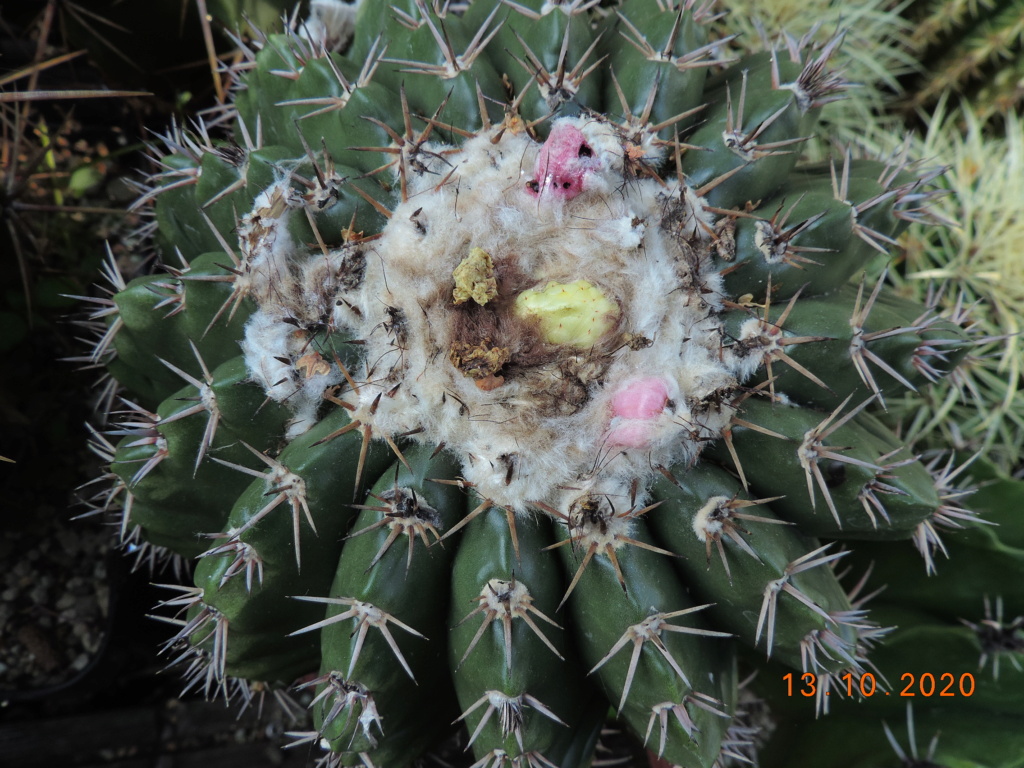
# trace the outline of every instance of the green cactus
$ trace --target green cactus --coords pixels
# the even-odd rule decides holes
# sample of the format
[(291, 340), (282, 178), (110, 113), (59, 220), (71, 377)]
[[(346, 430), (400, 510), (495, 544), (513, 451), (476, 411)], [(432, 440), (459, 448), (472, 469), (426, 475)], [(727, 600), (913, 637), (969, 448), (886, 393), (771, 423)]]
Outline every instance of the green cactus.
[(980, 488), (969, 500), (987, 524), (974, 527), (943, 545), (943, 555), (968, 568), (947, 567), (929, 575), (903, 561), (889, 541), (861, 545), (851, 554), (849, 564), (856, 569), (871, 568), (863, 589), (882, 590), (871, 611), (874, 618), (882, 623), (899, 625), (871, 655), (874, 677), (856, 685), (857, 693), (865, 689), (871, 694), (858, 700), (837, 701), (830, 717), (816, 722), (803, 715), (779, 720), (779, 727), (762, 756), (763, 766), (786, 766), (806, 761), (827, 750), (830, 766), (855, 768), (915, 765), (956, 766), (1021, 766), (1020, 738), (998, 735), (1021, 717), (1021, 684), (1024, 671), (1024, 596), (1019, 575), (1024, 556), (1020, 511), (1024, 495), (1024, 481), (1008, 479), (989, 465), (976, 464), (970, 468)]
[(180, 612), (180, 630), (170, 643), (192, 686), (228, 697), (296, 685), (311, 692), (314, 729), (297, 737), (323, 751), (324, 765), (405, 765), (460, 726), (479, 766), (586, 766), (609, 708), (647, 747), (674, 765), (710, 767), (752, 757), (760, 740), (745, 672), (766, 665), (819, 679), (815, 710), (873, 668), (870, 653), (886, 633), (835, 571), (864, 542), (889, 542), (922, 573), (933, 567), (942, 529), (972, 524), (943, 468), (925, 465), (878, 417), (887, 402), (948, 375), (975, 343), (962, 315), (943, 317), (862, 274), (910, 223), (926, 218), (929, 175), (900, 160), (888, 164), (843, 154), (819, 165), (799, 162), (823, 106), (841, 97), (846, 84), (833, 68), (840, 42), (796, 43), (719, 67), (707, 9), (688, 1), (475, 3), (455, 12), (444, 3), (404, 0), (392, 6), (318, 4), (320, 20), (342, 19), (270, 37), (245, 65), (230, 137), (171, 130), (142, 203), (155, 202), (155, 239), (173, 269), (125, 284), (111, 271), (115, 295), (96, 304), (94, 359), (135, 398), (114, 445), (96, 437), (113, 481), (97, 503), (121, 507), (121, 535), (144, 552), (199, 559), (193, 583), (165, 604)]

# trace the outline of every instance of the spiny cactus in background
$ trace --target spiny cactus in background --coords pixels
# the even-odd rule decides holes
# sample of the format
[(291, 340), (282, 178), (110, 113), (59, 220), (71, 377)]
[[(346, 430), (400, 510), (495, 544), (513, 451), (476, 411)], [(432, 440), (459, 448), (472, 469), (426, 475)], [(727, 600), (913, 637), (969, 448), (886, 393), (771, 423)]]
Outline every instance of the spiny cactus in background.
[(753, 53), (766, 46), (777, 36), (805, 37), (823, 43), (840, 30), (844, 36), (842, 70), (843, 77), (853, 85), (838, 102), (823, 114), (812, 139), (800, 150), (812, 160), (826, 159), (838, 147), (852, 145), (876, 154), (892, 152), (894, 134), (901, 140), (900, 118), (893, 114), (894, 101), (902, 95), (901, 80), (918, 70), (920, 64), (911, 45), (913, 25), (889, 0), (874, 0), (852, 3), (835, 0), (734, 0), (726, 5), (713, 28), (716, 35), (727, 44), (722, 50), (733, 56)]
[(931, 108), (947, 94), (954, 93), (971, 102), (974, 115), (983, 122), (1001, 117), (1011, 110), (1020, 108), (1024, 103), (1024, 7), (1019, 0), (913, 0), (902, 13), (915, 25), (908, 45), (920, 64), (917, 80), (909, 85), (907, 105), (910, 109)]
[(822, 121), (831, 138), (872, 148), (886, 147), (885, 134), (891, 132), (895, 112), (913, 120), (912, 113), (918, 111), (923, 122), (940, 101), (952, 94), (969, 102), (982, 124), (993, 119), (999, 124), (1006, 113), (1024, 104), (1024, 7), (1019, 0), (910, 0), (898, 3), (876, 0), (854, 4), (828, 0), (762, 0), (735, 0), (715, 26), (718, 36), (740, 35), (728, 44), (740, 50), (752, 51), (752, 41), (780, 33), (797, 36), (809, 34), (821, 40), (841, 27), (848, 34), (843, 76), (859, 86)]
[(914, 139), (913, 150), (948, 165), (939, 183), (948, 193), (936, 201), (935, 212), (957, 225), (947, 228), (911, 226), (900, 240), (905, 247), (905, 267), (894, 274), (900, 295), (921, 300), (938, 300), (943, 306), (971, 305), (978, 332), (989, 340), (971, 354), (955, 375), (927, 394), (910, 395), (891, 405), (891, 417), (899, 419), (908, 438), (933, 447), (952, 445), (965, 452), (980, 452), (1006, 472), (1015, 472), (1024, 448), (1024, 402), (1019, 395), (1024, 359), (1021, 310), (1024, 305), (1024, 254), (1020, 247), (1024, 226), (1020, 213), (1024, 206), (1024, 193), (1019, 182), (1024, 174), (1024, 129), (1013, 110), (1005, 115), (1005, 136), (992, 136), (968, 102), (955, 111), (947, 111), (943, 102), (934, 113), (926, 136)]
[[(168, 647), (194, 687), (229, 698), (293, 686), (311, 693), (315, 729), (296, 737), (324, 751), (324, 765), (404, 765), (459, 727), (480, 766), (586, 766), (610, 707), (637, 738), (674, 765), (707, 767), (755, 757), (763, 709), (737, 681), (758, 667), (816, 675), (820, 711), (872, 668), (869, 654), (886, 632), (867, 612), (862, 582), (844, 588), (836, 567), (865, 541), (897, 541), (897, 560), (932, 567), (942, 530), (972, 524), (946, 463), (924, 464), (879, 418), (907, 389), (927, 390), (957, 367), (974, 343), (962, 312), (944, 317), (863, 274), (910, 223), (927, 219), (929, 175), (902, 159), (887, 163), (841, 154), (819, 165), (799, 162), (823, 106), (843, 96), (837, 37), (818, 47), (805, 38), (722, 65), (704, 5), (634, 0), (606, 9), (593, 2), (472, 3), (466, 8), (404, 0), (393, 5), (313, 3), (322, 22), (338, 12), (342, 28), (314, 24), (263, 40), (244, 65), (229, 139), (174, 128), (156, 149), (158, 170), (140, 204), (156, 203), (153, 231), (167, 271), (125, 284), (111, 267), (112, 298), (96, 302), (93, 360), (130, 394), (121, 424), (93, 442), (111, 466), (98, 506), (119, 510), (122, 539), (155, 557), (198, 558), (193, 583), (164, 604), (179, 611), (180, 629)], [(346, 46), (329, 52), (320, 33)]]

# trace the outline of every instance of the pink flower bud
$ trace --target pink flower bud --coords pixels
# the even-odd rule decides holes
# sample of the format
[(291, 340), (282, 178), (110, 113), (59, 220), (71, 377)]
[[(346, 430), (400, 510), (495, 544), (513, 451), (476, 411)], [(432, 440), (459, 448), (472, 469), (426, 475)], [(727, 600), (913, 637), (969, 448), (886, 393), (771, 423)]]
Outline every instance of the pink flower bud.
[(580, 130), (572, 124), (556, 123), (538, 155), (534, 170), (534, 180), (527, 185), (528, 192), (534, 196), (550, 194), (564, 200), (570, 200), (582, 193), (584, 177), (587, 172), (596, 168), (599, 164), (593, 150)]
[(647, 377), (630, 381), (625, 387), (614, 394), (612, 398), (612, 421), (605, 444), (613, 447), (634, 448), (648, 447), (654, 438), (657, 418), (662, 414), (669, 399), (668, 388), (664, 379), (655, 377)]
[(612, 399), (612, 406), (613, 416), (631, 419), (641, 419), (648, 420), (656, 417), (662, 412), (669, 398), (667, 386), (663, 378), (648, 377), (631, 381), (626, 387), (615, 394)]

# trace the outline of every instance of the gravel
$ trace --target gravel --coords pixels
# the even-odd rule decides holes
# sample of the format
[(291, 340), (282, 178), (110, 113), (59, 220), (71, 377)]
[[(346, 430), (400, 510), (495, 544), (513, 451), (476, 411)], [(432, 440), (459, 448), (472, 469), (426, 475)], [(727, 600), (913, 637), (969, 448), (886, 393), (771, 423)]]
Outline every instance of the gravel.
[(109, 529), (97, 523), (57, 519), (50, 535), (42, 537), (31, 531), (0, 531), (0, 560), (5, 566), (0, 574), (0, 689), (26, 691), (63, 683), (85, 668), (100, 648), (109, 607), (110, 590), (107, 578), (106, 557), (114, 542)]

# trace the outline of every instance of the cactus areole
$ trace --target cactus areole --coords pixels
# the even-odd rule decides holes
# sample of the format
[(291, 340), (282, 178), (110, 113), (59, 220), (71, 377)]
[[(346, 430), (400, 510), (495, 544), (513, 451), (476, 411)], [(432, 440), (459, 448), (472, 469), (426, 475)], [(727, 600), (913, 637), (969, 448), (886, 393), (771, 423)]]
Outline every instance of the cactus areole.
[(586, 766), (610, 707), (637, 738), (674, 765), (709, 767), (756, 755), (757, 729), (737, 706), (739, 673), (765, 660), (818, 676), (818, 708), (841, 675), (861, 675), (880, 630), (837, 578), (838, 540), (905, 539), (916, 544), (930, 569), (940, 530), (964, 518), (944, 474), (922, 465), (882, 420), (885, 398), (928, 385), (954, 368), (971, 343), (961, 321), (908, 302), (862, 274), (909, 221), (925, 216), (925, 178), (910, 166), (838, 155), (824, 166), (802, 166), (799, 152), (823, 105), (841, 96), (845, 84), (832, 70), (839, 40), (818, 48), (799, 41), (726, 65), (707, 33), (708, 10), (689, 1), (471, 3), (458, 11), (419, 0), (351, 6), (318, 0), (310, 24), (262, 41), (241, 70), (234, 100), (218, 123), (233, 126), (227, 139), (175, 130), (166, 135), (144, 204), (154, 203), (156, 242), (172, 269), (125, 284), (111, 268), (114, 297), (98, 302), (93, 356), (133, 398), (116, 445), (97, 432), (93, 446), (110, 460), (110, 486), (96, 504), (121, 510), (121, 536), (143, 553), (198, 558), (194, 584), (168, 600), (183, 625), (171, 644), (193, 687), (243, 698), (296, 686), (312, 700), (314, 729), (298, 735), (330, 765), (403, 766), (457, 730), (480, 766)]

